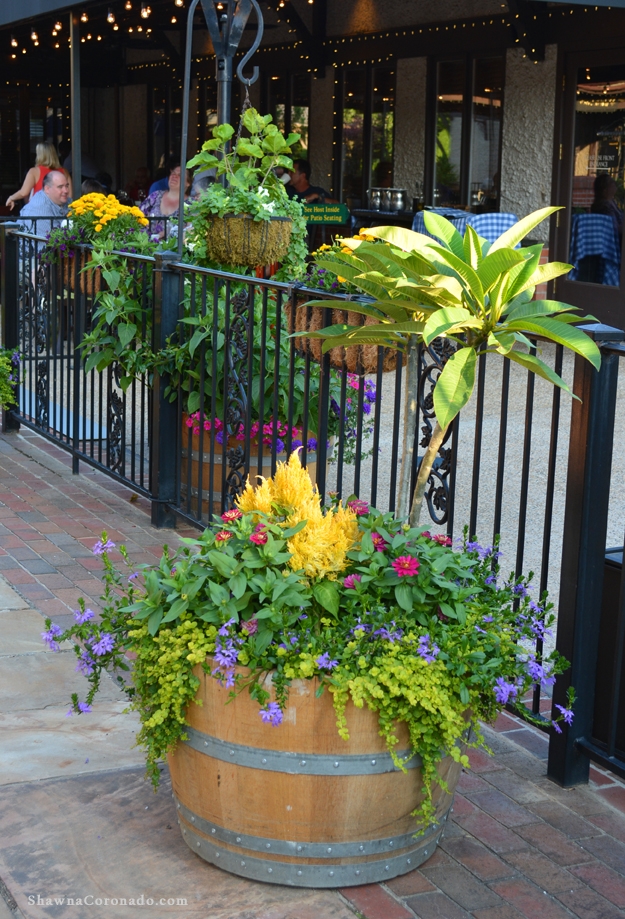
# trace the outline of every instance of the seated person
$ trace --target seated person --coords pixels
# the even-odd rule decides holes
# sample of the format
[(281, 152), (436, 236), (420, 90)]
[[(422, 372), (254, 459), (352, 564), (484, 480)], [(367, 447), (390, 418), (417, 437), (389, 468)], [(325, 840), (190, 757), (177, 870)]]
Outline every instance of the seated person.
[(590, 209), (591, 213), (602, 214), (612, 217), (614, 224), (615, 231), (621, 238), (623, 231), (623, 213), (614, 200), (617, 190), (617, 183), (609, 174), (604, 173), (597, 176), (594, 183), (594, 200)]
[(81, 187), (81, 195), (85, 195), (93, 193), (106, 194), (104, 187), (96, 180), (91, 178), (87, 178), (82, 182)]
[(70, 192), (70, 186), (69, 179), (64, 170), (52, 170), (46, 174), (43, 180), (43, 188), (35, 194), (26, 206), (22, 208), (20, 215), (20, 221), (24, 218), (49, 218), (33, 221), (36, 235), (45, 236), (50, 233), (53, 226), (58, 226), (61, 219), (67, 215)]
[(293, 168), (290, 172), (291, 178), (290, 183), (285, 186), (287, 193), (290, 198), (295, 198), (303, 204), (309, 204), (314, 202), (329, 203), (337, 203), (326, 190), (319, 186), (314, 186), (310, 184), (311, 166), (309, 161), (304, 159), (296, 159), (293, 163)]

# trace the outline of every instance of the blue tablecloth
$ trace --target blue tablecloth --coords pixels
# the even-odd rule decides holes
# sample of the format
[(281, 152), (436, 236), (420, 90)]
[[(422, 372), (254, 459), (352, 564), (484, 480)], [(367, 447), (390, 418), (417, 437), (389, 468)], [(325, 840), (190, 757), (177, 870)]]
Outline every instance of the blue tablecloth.
[(579, 280), (579, 261), (589, 256), (600, 256), (603, 264), (603, 277), (597, 283), (618, 287), (620, 283), (621, 243), (612, 218), (608, 215), (598, 214), (577, 214), (573, 216), (571, 236), (570, 260), (574, 267), (567, 277), (571, 280)]
[(426, 230), (424, 215), (428, 213), (434, 213), (444, 217), (452, 223), (461, 235), (464, 235), (467, 225), (471, 225), (480, 236), (492, 243), (503, 233), (512, 227), (518, 220), (515, 214), (498, 212), (479, 214), (473, 214), (465, 211), (454, 209), (433, 208), (415, 214), (412, 229), (417, 232), (436, 238)]

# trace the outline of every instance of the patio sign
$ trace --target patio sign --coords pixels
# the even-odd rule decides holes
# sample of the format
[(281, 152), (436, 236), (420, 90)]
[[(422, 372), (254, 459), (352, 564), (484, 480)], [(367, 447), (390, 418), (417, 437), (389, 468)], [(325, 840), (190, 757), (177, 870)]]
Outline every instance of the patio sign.
[(333, 224), (344, 224), (348, 222), (349, 218), (349, 211), (346, 205), (337, 203), (333, 204), (322, 204), (313, 203), (303, 206), (303, 213), (308, 223)]

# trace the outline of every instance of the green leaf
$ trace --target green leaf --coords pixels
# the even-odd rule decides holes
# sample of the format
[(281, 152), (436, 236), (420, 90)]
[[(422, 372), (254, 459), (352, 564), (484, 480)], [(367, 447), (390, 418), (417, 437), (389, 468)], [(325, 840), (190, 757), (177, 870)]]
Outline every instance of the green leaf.
[(443, 572), (449, 565), (455, 563), (455, 558), (447, 554), (443, 554), (434, 560), (431, 564), (431, 569), (434, 573), (439, 574)]
[(561, 344), (588, 360), (599, 371), (601, 364), (601, 355), (597, 346), (587, 334), (574, 326), (558, 321), (557, 318), (537, 317), (530, 320), (526, 319), (507, 323), (505, 328), (510, 331), (520, 331), (542, 335), (557, 343)]
[(513, 350), (506, 354), (507, 358), (522, 366), (572, 395), (571, 389), (559, 375), (541, 360), (533, 355), (518, 351)]
[(464, 246), (462, 237), (453, 224), (445, 218), (429, 211), (424, 211), (423, 214), (425, 227), (429, 233), (443, 240), (454, 255), (459, 259), (464, 260)]
[(519, 243), (537, 226), (544, 220), (561, 208), (557, 207), (545, 207), (533, 213), (522, 219), (498, 238), (491, 246), (489, 254), (506, 247), (514, 248)]
[(313, 586), (313, 595), (322, 608), (329, 612), (337, 618), (339, 609), (339, 594), (335, 583), (328, 580), (322, 580)]
[(189, 604), (188, 600), (184, 600), (180, 598), (174, 602), (168, 612), (163, 616), (162, 622), (170, 622), (178, 618), (184, 612), (188, 609)]
[(463, 704), (468, 705), (470, 701), (470, 695), (468, 690), (465, 684), (461, 682), (460, 687), (460, 699)]
[(162, 607), (159, 606), (150, 616), (148, 620), (148, 631), (150, 635), (154, 636), (158, 630), (162, 620), (163, 616), (163, 612)]
[(232, 577), (236, 570), (238, 563), (235, 558), (225, 553), (218, 550), (211, 550), (208, 554), (209, 561), (218, 572), (225, 577)]
[(372, 228), (366, 229), (366, 235), (386, 240), (392, 244), (407, 252), (418, 252), (429, 247), (432, 242), (430, 237), (399, 226), (381, 226)]
[(128, 346), (133, 339), (136, 337), (137, 327), (134, 323), (119, 323), (117, 327), (117, 332), (121, 343), (124, 348)]
[(402, 582), (395, 587), (395, 597), (399, 606), (407, 612), (411, 612), (413, 608), (413, 600), (411, 588), (409, 584)]
[(258, 632), (254, 641), (254, 652), (259, 658), (269, 646), (273, 638), (273, 633), (269, 628)]
[(221, 607), (229, 601), (230, 597), (229, 591), (222, 586), (211, 580), (208, 581), (208, 586), (211, 598), (213, 602), (216, 606)]
[(233, 595), (236, 599), (240, 599), (244, 594), (247, 588), (247, 578), (243, 572), (239, 572), (229, 579), (228, 585)]
[(502, 249), (494, 252), (490, 251), (486, 257), (485, 257), (477, 270), (478, 275), (485, 291), (489, 290), (502, 273), (517, 264), (523, 261), (523, 256), (521, 250), (507, 249)]
[(477, 270), (482, 260), (482, 251), (480, 242), (480, 238), (472, 226), (467, 225), (463, 242), (464, 257), (468, 264), (475, 270)]
[(434, 390), (434, 407), (437, 420), (441, 428), (445, 429), (469, 400), (473, 390), (477, 357), (476, 351), (470, 347), (464, 347), (455, 352), (446, 364)]
[(425, 324), (422, 335), (424, 344), (427, 346), (437, 337), (443, 334), (450, 329), (463, 324), (474, 319), (469, 310), (461, 307), (445, 307), (436, 311), (430, 316)]

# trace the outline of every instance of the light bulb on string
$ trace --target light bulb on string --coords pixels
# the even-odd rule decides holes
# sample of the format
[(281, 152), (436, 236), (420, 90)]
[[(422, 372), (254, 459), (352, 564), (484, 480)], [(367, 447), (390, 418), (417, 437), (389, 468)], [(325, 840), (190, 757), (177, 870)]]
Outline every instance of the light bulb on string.
[(151, 13), (151, 9), (148, 4), (142, 3), (141, 10), (140, 14), (142, 18), (147, 19)]
[(184, 5), (184, 0), (174, 0), (175, 6), (179, 7), (183, 7)]
[(113, 28), (114, 31), (118, 31), (119, 29), (119, 25), (116, 23), (114, 23)]
[(11, 47), (18, 47), (18, 43), (17, 39), (13, 36), (11, 36), (11, 43), (10, 41)]
[(126, 0), (125, 4), (125, 8), (128, 12), (129, 11), (132, 9), (132, 4), (131, 0)]
[(31, 40), (34, 42), (38, 40), (38, 36), (37, 32), (33, 29), (31, 32)]
[(111, 23), (111, 24), (115, 22), (115, 16), (113, 11), (110, 7), (108, 10), (107, 17), (107, 22)]
[(80, 21), (84, 23), (86, 23), (88, 20), (88, 16), (86, 12), (84, 11), (83, 11), (80, 16)]
[(54, 28), (57, 32), (61, 30), (62, 28), (62, 24), (60, 21), (56, 21), (54, 25)]

